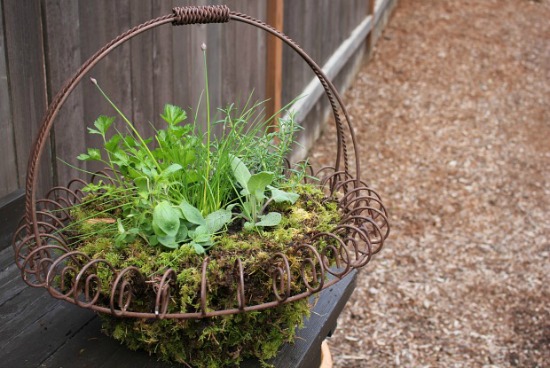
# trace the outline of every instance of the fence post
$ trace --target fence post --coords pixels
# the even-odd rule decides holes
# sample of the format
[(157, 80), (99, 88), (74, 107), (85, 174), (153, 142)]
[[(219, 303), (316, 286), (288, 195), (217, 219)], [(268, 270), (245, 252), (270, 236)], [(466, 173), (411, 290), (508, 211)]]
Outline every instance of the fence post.
[[(283, 45), (281, 40), (269, 34), (267, 35), (266, 66), (266, 97), (268, 100), (266, 106), (266, 115), (268, 118), (281, 109), (282, 103), (282, 69), (283, 65), (282, 60)], [(283, 0), (267, 0), (267, 23), (278, 30), (283, 31), (284, 15), (283, 8)]]
[(371, 16), (371, 28), (367, 37), (367, 57), (371, 58), (370, 57), (374, 44), (374, 31), (376, 26), (375, 21), (376, 4), (376, 0), (367, 0), (368, 2), (368, 11), (367, 16)]

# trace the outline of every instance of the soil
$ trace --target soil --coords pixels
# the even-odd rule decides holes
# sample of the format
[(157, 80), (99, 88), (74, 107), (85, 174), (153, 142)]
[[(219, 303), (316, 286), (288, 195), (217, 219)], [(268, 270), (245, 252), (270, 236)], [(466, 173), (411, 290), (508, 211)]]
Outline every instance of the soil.
[[(394, 15), (379, 41), (369, 63), (363, 68), (345, 98), (360, 143), (362, 176), (381, 195), (390, 215), (392, 230), (384, 248), (360, 274), (357, 288), (340, 318), (337, 329), (329, 343), (336, 367), (550, 367), (550, 0), (400, 0)], [(332, 163), (334, 149), (334, 129), (329, 127), (311, 154), (315, 166)]]

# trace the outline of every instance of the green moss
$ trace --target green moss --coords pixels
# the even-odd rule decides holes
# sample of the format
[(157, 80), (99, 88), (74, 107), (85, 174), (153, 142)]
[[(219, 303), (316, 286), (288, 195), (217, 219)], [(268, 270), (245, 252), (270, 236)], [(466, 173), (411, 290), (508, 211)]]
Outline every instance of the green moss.
[[(309, 315), (309, 307), (307, 299), (261, 311), (197, 320), (147, 320), (119, 318), (102, 315), (104, 332), (133, 349), (143, 349), (163, 360), (184, 363), (197, 367), (223, 367), (234, 366), (247, 357), (255, 357), (265, 360), (275, 356), (283, 342), (293, 342), (297, 327), (301, 326), (305, 317)], [(321, 191), (310, 185), (299, 185), (295, 189), (301, 196), (294, 205), (274, 203), (270, 209), (282, 213), (283, 219), (278, 227), (268, 231), (234, 232), (223, 233), (214, 238), (215, 245), (209, 252), (210, 262), (207, 269), (208, 287), (207, 310), (219, 310), (237, 307), (235, 263), (240, 258), (245, 272), (245, 295), (247, 306), (274, 300), (269, 269), (272, 255), (279, 252), (285, 254), (289, 261), (293, 282), (291, 286), (292, 293), (305, 292), (305, 286), (299, 281), (303, 254), (292, 244), (311, 243), (310, 238), (319, 232), (332, 230), (341, 219), (335, 202), (326, 199)], [(192, 247), (185, 245), (173, 251), (151, 246), (138, 238), (134, 243), (122, 249), (115, 248), (113, 238), (116, 234), (116, 225), (101, 223), (91, 224), (85, 220), (94, 217), (88, 208), (80, 207), (70, 213), (75, 220), (68, 231), (74, 241), (73, 246), (93, 258), (107, 259), (117, 270), (131, 266), (137, 267), (143, 275), (152, 281), (139, 288), (131, 308), (136, 311), (151, 312), (153, 307), (149, 301), (154, 300), (154, 284), (169, 267), (177, 272), (168, 312), (177, 313), (200, 311), (200, 287), (203, 257), (196, 254)], [(108, 306), (109, 292), (114, 276), (107, 268), (102, 268), (98, 273), (104, 294), (100, 302)]]

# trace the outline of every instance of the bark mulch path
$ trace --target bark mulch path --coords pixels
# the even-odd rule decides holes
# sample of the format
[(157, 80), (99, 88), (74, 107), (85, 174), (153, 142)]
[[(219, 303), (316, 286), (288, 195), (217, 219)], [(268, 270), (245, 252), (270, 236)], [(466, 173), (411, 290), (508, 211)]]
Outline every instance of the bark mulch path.
[[(338, 329), (329, 342), (336, 367), (550, 367), (550, 0), (401, 0), (370, 61), (359, 74), (346, 99), (361, 146), (362, 177), (381, 195), (390, 214), (392, 230), (385, 247), (360, 274), (357, 288), (340, 319)], [(329, 163), (333, 155), (333, 128), (328, 128), (311, 155), (315, 166)]]

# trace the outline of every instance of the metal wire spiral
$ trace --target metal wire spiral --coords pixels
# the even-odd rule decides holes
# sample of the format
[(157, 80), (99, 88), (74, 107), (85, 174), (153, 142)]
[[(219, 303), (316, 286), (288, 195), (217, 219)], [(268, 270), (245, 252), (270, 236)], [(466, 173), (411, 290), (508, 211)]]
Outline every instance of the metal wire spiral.
[[(72, 222), (67, 207), (80, 203), (83, 194), (80, 188), (86, 183), (79, 179), (72, 180), (67, 187), (56, 187), (49, 191), (44, 200), (37, 201), (37, 215), (41, 241), (38, 246), (33, 232), (29, 231), (23, 219), (15, 234), (13, 243), (17, 262), (25, 282), (31, 286), (46, 288), (53, 297), (68, 301), (81, 307), (121, 317), (192, 319), (260, 310), (305, 298), (334, 284), (355, 269), (364, 267), (381, 248), (389, 232), (387, 213), (378, 196), (371, 188), (351, 178), (345, 173), (325, 168), (318, 175), (325, 174), (320, 185), (329, 195), (337, 199), (339, 209), (343, 215), (340, 223), (330, 232), (319, 232), (306, 243), (292, 245), (300, 255), (299, 276), (293, 276), (288, 256), (282, 252), (274, 253), (269, 260), (271, 299), (258, 304), (248, 305), (244, 292), (252, 288), (246, 282), (248, 271), (239, 257), (235, 262), (233, 268), (235, 308), (215, 310), (209, 304), (209, 287), (208, 266), (212, 259), (207, 257), (202, 261), (200, 286), (196, 292), (199, 297), (200, 309), (185, 313), (169, 313), (170, 296), (175, 293), (178, 270), (168, 268), (158, 277), (147, 277), (136, 267), (117, 269), (105, 259), (92, 259), (82, 252), (70, 248), (64, 234), (64, 228)], [(145, 297), (153, 298), (145, 303), (152, 306), (149, 312), (135, 310), (136, 300)], [(294, 294), (291, 285), (299, 285), (300, 292)], [(152, 285), (153, 294), (145, 293), (148, 285)], [(110, 296), (108, 301), (100, 296), (106, 293)], [(110, 282), (102, 285), (107, 275)], [(346, 185), (354, 187), (344, 192)], [(320, 242), (325, 244), (321, 251)]]

